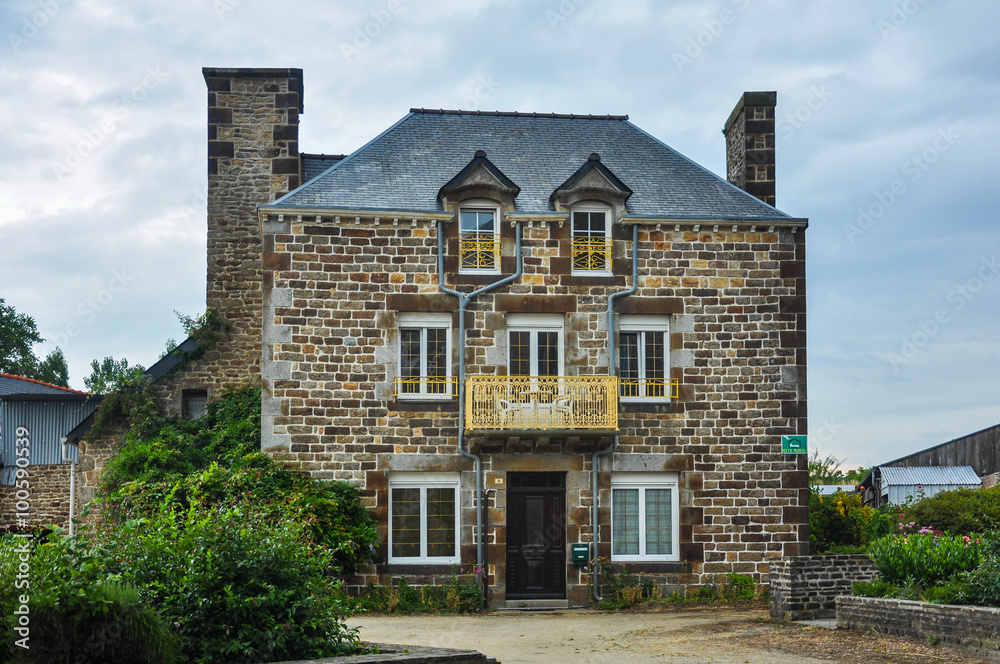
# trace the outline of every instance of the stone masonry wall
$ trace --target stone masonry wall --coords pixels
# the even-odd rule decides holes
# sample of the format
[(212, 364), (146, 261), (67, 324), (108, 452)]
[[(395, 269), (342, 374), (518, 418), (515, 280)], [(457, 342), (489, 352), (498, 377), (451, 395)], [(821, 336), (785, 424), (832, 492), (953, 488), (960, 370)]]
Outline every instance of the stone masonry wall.
[[(70, 464), (53, 464), (51, 465), (32, 465), (28, 467), (29, 475), (28, 479), (30, 496), (28, 500), (30, 507), (27, 527), (34, 528), (52, 524), (64, 526), (68, 523), (70, 470)], [(0, 532), (9, 528), (25, 527), (17, 522), (17, 486), (0, 486)]]
[(817, 556), (790, 557), (772, 561), (770, 568), (770, 613), (772, 620), (781, 621), (804, 620), (833, 617), (836, 611), (838, 597), (851, 594), (852, 584), (857, 581), (870, 581), (878, 570), (867, 555), (830, 555)]
[(768, 204), (775, 205), (776, 199), (775, 150), (775, 116), (776, 92), (745, 92), (724, 127), (727, 147), (727, 176), (729, 181)]
[(182, 390), (205, 389), (210, 399), (220, 390), (236, 384), (260, 380), (262, 257), (257, 205), (269, 203), (299, 186), (298, 124), (302, 106), (302, 71), (298, 69), (229, 69), (205, 68), (204, 74), (208, 90), (208, 173), (207, 306), (220, 312), (231, 327), (225, 339), (200, 357), (155, 383), (156, 396), (166, 412), (180, 415)]
[[(707, 583), (717, 574), (739, 571), (767, 584), (769, 563), (775, 558), (808, 554), (807, 474), (804, 458), (789, 458), (780, 452), (780, 434), (805, 433), (804, 233), (740, 225), (740, 229), (667, 230), (643, 225), (638, 238), (639, 286), (637, 293), (620, 301), (619, 313), (671, 315), (670, 374), (681, 381), (680, 398), (669, 404), (623, 404), (620, 415), (621, 444), (613, 464), (644, 458), (647, 467), (681, 472), (681, 562), (630, 566), (678, 585)], [(400, 402), (392, 394), (397, 358), (397, 313), (412, 311), (456, 312), (456, 299), (437, 292), (436, 231), (445, 233), (447, 285), (467, 290), (497, 279), (456, 274), (457, 239), (454, 223), (366, 218), (285, 217), (264, 221), (264, 307), (265, 451), (320, 478), (347, 480), (362, 488), (366, 504), (376, 510), (385, 536), (387, 471), (406, 469), (463, 471), (463, 487), (469, 486), (471, 463), (457, 455), (457, 404)], [(631, 270), (631, 229), (615, 226), (614, 277), (581, 277), (570, 275), (570, 229), (540, 222), (524, 230), (524, 275), (516, 282), (474, 300), (468, 310), (467, 373), (506, 374), (505, 317), (511, 313), (557, 313), (565, 318), (565, 363), (567, 375), (607, 375), (606, 296), (625, 287)], [(505, 500), (500, 477), (514, 470), (566, 470), (568, 541), (590, 539), (590, 455), (603, 441), (581, 438), (474, 439), (471, 444), (483, 452), (490, 504), (488, 532), (491, 596), (503, 597)], [(462, 563), (474, 563), (474, 495), (462, 488)], [(601, 475), (601, 555), (609, 554), (610, 465)], [(513, 229), (503, 224), (503, 273), (513, 273), (515, 265)], [(585, 597), (588, 578), (571, 569), (570, 597)], [(380, 565), (371, 578), (387, 571)]]
[(933, 604), (904, 600), (843, 596), (836, 599), (837, 628), (844, 629), (874, 631), (880, 634), (918, 639), (924, 642), (932, 641), (979, 651), (996, 657), (1000, 648), (1000, 609), (995, 608)]

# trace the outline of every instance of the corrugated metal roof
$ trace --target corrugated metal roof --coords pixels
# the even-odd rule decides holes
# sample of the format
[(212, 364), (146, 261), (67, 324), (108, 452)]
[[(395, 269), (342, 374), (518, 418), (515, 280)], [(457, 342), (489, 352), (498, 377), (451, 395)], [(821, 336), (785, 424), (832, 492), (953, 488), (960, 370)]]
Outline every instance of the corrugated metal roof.
[(909, 467), (880, 466), (883, 486), (890, 485), (925, 485), (970, 486), (980, 486), (982, 481), (971, 466), (931, 466)]
[(6, 373), (0, 373), (0, 397), (12, 394), (51, 394), (68, 393), (85, 395), (88, 393), (55, 385), (34, 379)]
[(488, 159), (521, 189), (514, 203), (518, 212), (542, 212), (554, 209), (549, 196), (597, 152), (606, 167), (635, 193), (627, 200), (627, 214), (671, 217), (791, 221), (790, 217), (691, 161), (626, 120), (626, 116), (562, 116), (551, 114), (504, 114), (415, 110), (363, 147), (317, 177), (265, 208), (364, 209), (440, 212), (439, 190), (468, 164), (478, 150), (485, 150)]

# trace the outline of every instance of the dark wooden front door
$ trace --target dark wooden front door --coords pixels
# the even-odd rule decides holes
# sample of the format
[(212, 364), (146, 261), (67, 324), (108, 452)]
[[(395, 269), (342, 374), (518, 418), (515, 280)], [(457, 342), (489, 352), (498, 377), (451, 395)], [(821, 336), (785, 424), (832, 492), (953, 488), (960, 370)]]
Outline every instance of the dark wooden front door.
[(507, 473), (507, 547), (506, 551), (507, 579), (506, 598), (511, 599), (561, 599), (566, 597), (566, 552), (565, 473)]

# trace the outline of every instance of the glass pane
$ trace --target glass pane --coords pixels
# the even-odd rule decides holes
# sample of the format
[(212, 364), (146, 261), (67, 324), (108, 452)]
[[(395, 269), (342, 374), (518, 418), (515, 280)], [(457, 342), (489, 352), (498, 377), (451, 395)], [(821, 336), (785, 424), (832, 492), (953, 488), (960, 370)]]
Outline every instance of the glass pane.
[(391, 501), (392, 553), (393, 557), (420, 557), (420, 490), (416, 488), (398, 488), (392, 490)]
[(574, 236), (605, 236), (605, 223), (606, 215), (602, 212), (575, 212), (573, 216), (573, 232)]
[(612, 548), (613, 555), (639, 555), (639, 550), (639, 489), (613, 489), (612, 494)]
[(672, 520), (671, 489), (645, 489), (646, 555), (668, 555), (672, 553)]
[(509, 374), (513, 376), (526, 376), (530, 375), (530, 332), (524, 331), (511, 331), (509, 334), (509, 356), (510, 360), (509, 369)]
[(487, 232), (491, 233), (495, 232), (494, 219), (494, 212), (491, 210), (473, 209), (463, 209), (461, 212), (461, 231), (466, 232)]
[(455, 553), (455, 490), (451, 488), (427, 488), (427, 557), (453, 557)]
[(664, 333), (648, 331), (644, 333), (645, 339), (645, 362), (646, 396), (653, 397), (665, 397), (664, 384), (664, 370), (665, 365), (664, 356)]
[(427, 394), (448, 394), (447, 375), (448, 368), (446, 351), (447, 330), (440, 328), (430, 328), (426, 330), (427, 338)]
[(620, 396), (625, 397), (632, 397), (639, 396), (638, 332), (624, 332), (619, 335), (619, 354)]
[(420, 367), (421, 362), (420, 343), (421, 329), (400, 329), (401, 356), (400, 361), (400, 375), (403, 381), (400, 392), (404, 394), (416, 394), (420, 392), (420, 380), (421, 376)]
[(559, 376), (559, 357), (560, 349), (558, 343), (559, 334), (556, 332), (537, 332), (538, 344), (538, 376)]

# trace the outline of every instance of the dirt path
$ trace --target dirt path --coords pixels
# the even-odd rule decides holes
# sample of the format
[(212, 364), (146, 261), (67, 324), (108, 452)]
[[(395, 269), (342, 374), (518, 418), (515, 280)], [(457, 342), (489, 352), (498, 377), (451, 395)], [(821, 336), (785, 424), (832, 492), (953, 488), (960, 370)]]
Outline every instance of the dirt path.
[(964, 651), (851, 632), (768, 623), (765, 612), (703, 609), (661, 613), (611, 614), (586, 610), (530, 613), (507, 612), (473, 616), (358, 616), (348, 622), (361, 628), (361, 639), (368, 641), (474, 649), (497, 659), (503, 664), (635, 664), (658, 663), (681, 664), (816, 664), (828, 662), (922, 664), (940, 662), (970, 664), (988, 661)]

